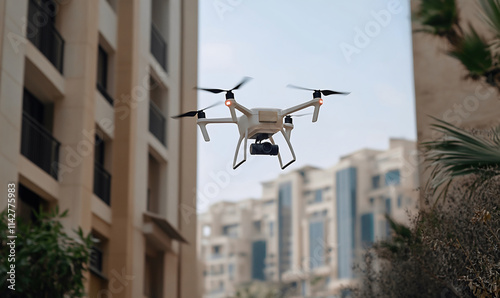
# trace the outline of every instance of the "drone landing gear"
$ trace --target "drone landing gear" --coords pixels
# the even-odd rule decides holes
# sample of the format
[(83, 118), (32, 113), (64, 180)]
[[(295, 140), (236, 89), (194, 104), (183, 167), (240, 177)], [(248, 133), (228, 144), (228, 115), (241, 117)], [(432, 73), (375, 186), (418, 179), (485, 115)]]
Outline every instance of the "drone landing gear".
[[(290, 140), (289, 136), (287, 135), (283, 129), (280, 130), (289, 148), (292, 155), (292, 160), (291, 160), (287, 163), (284, 166), (282, 160), (281, 155), (282, 154), (278, 153), (278, 159), (282, 170), (284, 169), (296, 161), (296, 157), (292, 146)], [(271, 135), (269, 138), (269, 139), (272, 144), (275, 145), (275, 143)]]
[[(248, 130), (247, 129), (244, 135), (240, 135), (240, 137), (238, 141), (234, 158), (233, 163), (233, 169), (235, 169), (237, 168), (246, 161), (247, 151), (247, 150)], [(243, 160), (242, 160), (238, 163), (237, 164), (237, 159), (241, 143), (244, 138), (244, 155)]]
[[(292, 146), (290, 140), (289, 135), (285, 133), (284, 129), (280, 129), (281, 132), (289, 148), (292, 155), (292, 159), (284, 165), (279, 150), (278, 145), (275, 144), (274, 140), (271, 135), (266, 135), (269, 140), (271, 144), (267, 143), (262, 144), (263, 138), (256, 138), (255, 144), (251, 144), (250, 153), (253, 155), (277, 155), (280, 163), (281, 169), (284, 169), (296, 161), (296, 157)], [(236, 148), (235, 155), (233, 161), (233, 169), (237, 168), (246, 161), (247, 153), (247, 149), (248, 131), (246, 131), (244, 135), (240, 135)], [(244, 139), (244, 155), (241, 161), (237, 162), (238, 154), (240, 149), (241, 143)], [(268, 145), (270, 146), (263, 146)]]

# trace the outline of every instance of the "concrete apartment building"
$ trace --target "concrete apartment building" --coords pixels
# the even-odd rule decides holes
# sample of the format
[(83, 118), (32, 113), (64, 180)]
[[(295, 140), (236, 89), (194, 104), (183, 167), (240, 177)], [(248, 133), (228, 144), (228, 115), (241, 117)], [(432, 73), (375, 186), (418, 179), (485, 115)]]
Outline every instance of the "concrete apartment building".
[[(423, 33), (412, 33), (413, 45), (413, 55), (415, 90), (415, 105), (417, 125), (417, 136), (419, 144), (436, 138), (430, 126), (433, 121), (429, 116), (438, 118), (464, 128), (486, 130), (500, 124), (500, 102), (497, 91), (485, 82), (476, 82), (464, 79), (468, 72), (460, 62), (446, 54), (450, 49), (446, 41), (437, 37)], [(482, 18), (478, 1), (456, 0), (462, 28), (467, 29), (470, 22), (480, 35), (486, 37), (491, 36), (491, 32)], [(424, 172), (426, 166), (422, 163), (420, 167), (421, 181), (428, 181), (429, 172)], [(421, 0), (411, 2), (412, 16), (416, 16)], [(419, 28), (418, 21), (411, 22), (414, 30)]]
[[(89, 275), (85, 284), (89, 297), (196, 297), (196, 217), (182, 218), (179, 214), (179, 205), (196, 208), (192, 190), (196, 188), (196, 132), (195, 122), (170, 120), (170, 115), (196, 108), (197, 57), (198, 1), (163, 0), (6, 0), (0, 3), (0, 192), (7, 193), (7, 182), (15, 182), (18, 196), (16, 214), (29, 219), (32, 208), (50, 208), (57, 205), (63, 210), (69, 209), (69, 217), (62, 222), (68, 231), (79, 226), (99, 239), (92, 251)], [(6, 196), (2, 196), (0, 210), (7, 206)]]
[[(274, 180), (263, 183), (263, 194), (259, 200), (247, 200), (239, 202), (220, 202), (213, 205), (207, 212), (199, 216), (198, 250), (201, 276), (204, 280), (204, 297), (231, 297), (239, 284), (259, 280), (285, 283), (293, 286), (295, 297), (321, 297), (342, 296), (341, 287), (357, 282), (351, 266), (360, 259), (364, 248), (376, 241), (390, 236), (390, 230), (385, 216), (386, 212), (399, 222), (408, 223), (408, 211), (415, 211), (418, 198), (418, 167), (415, 142), (399, 139), (391, 139), (389, 149), (384, 151), (364, 149), (345, 156), (333, 167), (324, 169), (307, 166), (281, 175)], [(225, 258), (226, 247), (237, 247), (242, 257)]]

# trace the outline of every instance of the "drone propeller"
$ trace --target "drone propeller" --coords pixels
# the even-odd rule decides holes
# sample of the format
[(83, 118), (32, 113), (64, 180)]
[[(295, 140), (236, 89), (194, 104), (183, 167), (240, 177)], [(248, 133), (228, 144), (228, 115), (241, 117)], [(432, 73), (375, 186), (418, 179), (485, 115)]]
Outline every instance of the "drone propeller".
[(234, 98), (234, 96), (232, 92), (233, 91), (238, 89), (252, 79), (251, 77), (244, 77), (242, 81), (234, 87), (232, 89), (226, 90), (222, 89), (204, 88), (196, 87), (196, 89), (201, 90), (202, 90), (217, 94), (224, 92), (226, 92), (226, 98)]
[(216, 103), (211, 105), (205, 108), (195, 111), (191, 111), (178, 115), (170, 117), (175, 119), (179, 118), (186, 117), (193, 117), (197, 115), (198, 115), (198, 118), (205, 118), (205, 115), (204, 111), (208, 109), (212, 108), (218, 105), (222, 104), (222, 102), (218, 102)]
[(287, 117), (292, 117), (296, 118), (297, 117), (301, 117), (309, 115), (311, 115), (314, 113), (304, 113), (302, 114), (293, 114), (285, 116)]
[(339, 95), (347, 95), (351, 93), (349, 92), (342, 92), (330, 90), (322, 90), (316, 89), (318, 90), (307, 88), (302, 87), (289, 84), (287, 87), (297, 89), (303, 90), (312, 91), (316, 94), (316, 93), (320, 93), (326, 96), (338, 94)]

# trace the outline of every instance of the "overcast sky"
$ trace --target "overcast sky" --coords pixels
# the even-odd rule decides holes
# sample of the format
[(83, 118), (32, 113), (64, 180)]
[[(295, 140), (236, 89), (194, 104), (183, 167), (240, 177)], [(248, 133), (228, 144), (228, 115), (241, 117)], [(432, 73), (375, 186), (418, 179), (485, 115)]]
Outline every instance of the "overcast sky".
[[(215, 124), (207, 126), (211, 141), (206, 143), (198, 129), (198, 211), (204, 211), (211, 204), (220, 200), (236, 200), (261, 197), (261, 181), (272, 180), (280, 174), (307, 165), (330, 168), (340, 157), (362, 148), (387, 149), (390, 136), (416, 140), (409, 0), (315, 0), (311, 1), (287, 0), (199, 0), (199, 87), (231, 88), (246, 75), (255, 78), (240, 90), (235, 91), (236, 100), (249, 108), (262, 107), (285, 108), (312, 99), (312, 93), (286, 88), (286, 84), (353, 92), (348, 96), (329, 96), (324, 98), (318, 121), (312, 124), (310, 116), (295, 119), (291, 139), (297, 158), (293, 165), (282, 172), (276, 157), (252, 156), (234, 172), (230, 167), (239, 135), (236, 124)], [(199, 109), (224, 100), (224, 95), (199, 92), (198, 103)], [(207, 111), (207, 117), (229, 117), (229, 110), (223, 105)], [(280, 152), (287, 153), (287, 147), (280, 145)], [(284, 142), (280, 136), (278, 143)]]

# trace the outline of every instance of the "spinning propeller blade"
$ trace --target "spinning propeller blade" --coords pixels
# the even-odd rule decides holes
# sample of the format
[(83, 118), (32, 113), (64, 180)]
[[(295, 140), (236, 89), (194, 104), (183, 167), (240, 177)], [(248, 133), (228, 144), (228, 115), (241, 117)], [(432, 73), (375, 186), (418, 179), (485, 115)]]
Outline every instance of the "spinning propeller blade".
[(318, 90), (307, 88), (306, 88), (290, 84), (286, 87), (302, 90), (304, 90), (316, 92), (321, 92), (324, 96), (335, 95), (333, 94), (343, 95), (347, 95), (351, 93), (349, 92), (342, 92), (330, 90), (322, 90), (316, 89)]
[(314, 113), (304, 113), (302, 114), (293, 114), (287, 115), (288, 118), (288, 116), (296, 118), (298, 117), (301, 117), (311, 115)]
[(183, 117), (193, 117), (206, 110), (214, 107), (218, 105), (222, 104), (222, 102), (217, 102), (209, 106), (199, 110), (195, 111), (191, 111), (178, 115), (170, 117), (175, 119)]
[(196, 87), (196, 89), (206, 91), (217, 94), (219, 93), (226, 92), (230, 92), (234, 90), (236, 90), (243, 86), (245, 84), (253, 78), (249, 77), (244, 77), (242, 81), (234, 87), (232, 89), (226, 90), (222, 89), (204, 88)]

